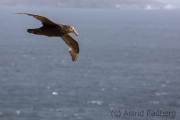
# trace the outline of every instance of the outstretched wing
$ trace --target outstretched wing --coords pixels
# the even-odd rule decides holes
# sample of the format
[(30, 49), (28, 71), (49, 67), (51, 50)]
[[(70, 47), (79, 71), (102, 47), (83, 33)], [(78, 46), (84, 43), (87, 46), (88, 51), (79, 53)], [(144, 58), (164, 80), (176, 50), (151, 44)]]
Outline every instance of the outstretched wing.
[(61, 36), (61, 37), (70, 48), (69, 47), (69, 52), (72, 58), (72, 61), (74, 61), (78, 58), (79, 48), (78, 42), (75, 40), (69, 35), (63, 35), (65, 36)]
[(44, 26), (44, 24), (47, 25), (57, 25), (57, 24), (47, 18), (46, 17), (34, 14), (24, 13), (13, 13), (16, 14), (23, 14), (27, 15), (32, 16), (38, 20), (40, 20)]

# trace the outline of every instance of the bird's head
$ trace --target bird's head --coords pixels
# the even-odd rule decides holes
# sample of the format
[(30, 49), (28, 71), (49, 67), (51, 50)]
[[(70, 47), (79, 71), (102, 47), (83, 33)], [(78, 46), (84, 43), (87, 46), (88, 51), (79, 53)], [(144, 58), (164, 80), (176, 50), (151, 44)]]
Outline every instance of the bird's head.
[(77, 37), (78, 35), (78, 33), (73, 26), (69, 26), (69, 29), (70, 33), (74, 33)]

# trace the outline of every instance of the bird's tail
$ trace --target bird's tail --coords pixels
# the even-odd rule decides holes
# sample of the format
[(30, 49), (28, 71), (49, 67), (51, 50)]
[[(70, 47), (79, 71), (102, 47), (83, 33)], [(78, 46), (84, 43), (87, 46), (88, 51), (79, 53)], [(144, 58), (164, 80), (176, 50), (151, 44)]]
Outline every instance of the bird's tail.
[(39, 27), (38, 29), (27, 29), (27, 32), (34, 34), (42, 35), (42, 31)]

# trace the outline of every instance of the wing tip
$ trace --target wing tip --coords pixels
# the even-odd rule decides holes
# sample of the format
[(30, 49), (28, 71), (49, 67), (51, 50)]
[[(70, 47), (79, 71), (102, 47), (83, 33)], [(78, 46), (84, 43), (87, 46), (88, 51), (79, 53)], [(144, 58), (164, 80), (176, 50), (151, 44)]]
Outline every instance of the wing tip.
[(23, 14), (31, 16), (31, 15), (35, 15), (37, 14), (33, 14), (22, 12), (15, 12), (11, 14)]
[(78, 57), (78, 54), (75, 54), (77, 55), (73, 58), (72, 56), (72, 61), (75, 62)]
[(15, 12), (13, 13), (11, 14), (23, 14), (25, 13)]
[(78, 57), (78, 53), (76, 53), (70, 48), (69, 47), (69, 52), (71, 56), (72, 61), (75, 62)]

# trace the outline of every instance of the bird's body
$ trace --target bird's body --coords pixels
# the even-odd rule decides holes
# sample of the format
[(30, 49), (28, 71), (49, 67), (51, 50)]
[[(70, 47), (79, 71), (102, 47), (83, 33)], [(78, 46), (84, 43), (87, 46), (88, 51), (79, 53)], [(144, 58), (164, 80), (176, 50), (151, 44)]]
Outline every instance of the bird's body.
[(50, 37), (59, 37), (67, 34), (67, 31), (63, 30), (65, 27), (66, 26), (59, 25), (55, 26), (43, 25), (42, 27), (34, 29), (30, 29), (26, 30), (30, 33), (31, 33), (39, 35), (44, 35)]
[(78, 35), (77, 31), (72, 26), (68, 25), (64, 25), (55, 23), (47, 18), (43, 16), (33, 14), (25, 13), (16, 13), (19, 14), (25, 14), (31, 16), (32, 16), (37, 19), (41, 21), (43, 25), (42, 27), (33, 29), (28, 29), (27, 32), (38, 35), (42, 35), (50, 37), (61, 37), (70, 48), (69, 47), (69, 52), (72, 58), (72, 61), (75, 61), (77, 59), (79, 52), (79, 46), (77, 42), (78, 41), (76, 41), (69, 35), (67, 34), (72, 33), (73, 33), (77, 35)]

